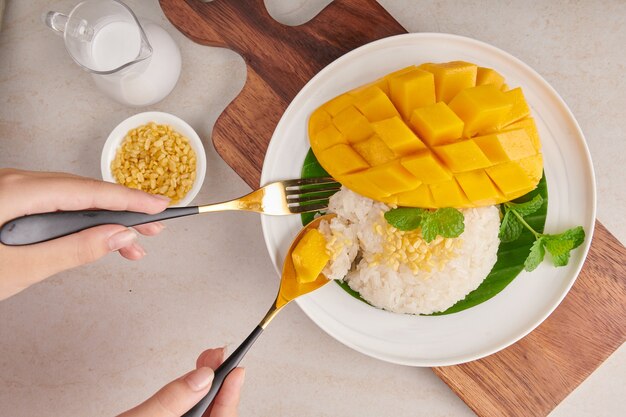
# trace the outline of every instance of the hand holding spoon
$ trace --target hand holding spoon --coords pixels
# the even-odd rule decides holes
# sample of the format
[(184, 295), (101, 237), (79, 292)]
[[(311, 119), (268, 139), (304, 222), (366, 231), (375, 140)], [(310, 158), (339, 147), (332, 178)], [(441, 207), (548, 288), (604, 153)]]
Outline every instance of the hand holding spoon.
[(308, 231), (318, 228), (321, 221), (330, 219), (336, 215), (329, 214), (317, 218), (302, 229), (293, 241), (286, 255), (283, 267), (279, 290), (276, 299), (265, 316), (258, 325), (244, 341), (215, 371), (213, 382), (207, 395), (182, 417), (201, 417), (210, 405), (221, 387), (226, 377), (241, 361), (249, 349), (278, 312), (291, 301), (302, 295), (309, 293), (325, 285), (330, 280), (320, 273), (314, 281), (303, 283), (297, 279), (295, 267), (292, 258), (292, 254), (297, 245)]

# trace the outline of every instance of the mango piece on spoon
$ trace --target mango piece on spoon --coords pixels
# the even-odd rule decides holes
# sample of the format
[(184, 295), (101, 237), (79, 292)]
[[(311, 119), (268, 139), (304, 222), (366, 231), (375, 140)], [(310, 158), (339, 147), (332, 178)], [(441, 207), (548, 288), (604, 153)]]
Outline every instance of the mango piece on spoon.
[(320, 274), (330, 259), (330, 255), (326, 249), (326, 239), (318, 229), (310, 229), (298, 243), (291, 256), (296, 272), (296, 279), (301, 284), (314, 282)]

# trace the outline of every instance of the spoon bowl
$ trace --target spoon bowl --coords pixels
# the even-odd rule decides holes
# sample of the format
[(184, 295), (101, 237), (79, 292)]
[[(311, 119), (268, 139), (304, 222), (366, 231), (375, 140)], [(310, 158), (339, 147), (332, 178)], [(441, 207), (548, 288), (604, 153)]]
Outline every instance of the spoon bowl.
[(284, 261), (279, 290), (274, 302), (260, 323), (244, 341), (215, 371), (212, 385), (207, 395), (182, 417), (202, 417), (214, 399), (228, 374), (236, 367), (265, 328), (282, 308), (295, 299), (318, 289), (330, 281), (325, 275), (321, 274), (312, 282), (302, 283), (298, 281), (292, 258), (292, 253), (300, 241), (309, 230), (317, 229), (322, 221), (332, 219), (335, 214), (327, 214), (317, 218), (304, 227), (293, 240), (287, 253)]

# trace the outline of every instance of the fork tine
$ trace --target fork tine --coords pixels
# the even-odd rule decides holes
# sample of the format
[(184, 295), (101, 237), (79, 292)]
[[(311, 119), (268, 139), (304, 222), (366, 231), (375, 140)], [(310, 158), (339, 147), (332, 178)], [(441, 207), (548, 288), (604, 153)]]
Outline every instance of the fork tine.
[(302, 188), (288, 189), (285, 190), (285, 195), (289, 197), (291, 196), (295, 196), (307, 194), (313, 194), (327, 192), (335, 192), (340, 190), (341, 184), (336, 185), (320, 186), (320, 187), (301, 189)]
[(324, 200), (326, 201), (314, 204), (309, 204), (294, 206), (289, 206), (290, 213), (296, 214), (310, 212), (318, 211), (326, 209), (328, 206), (328, 200)]
[(330, 177), (323, 177), (321, 178), (308, 178), (296, 179), (281, 181), (287, 190), (287, 188), (298, 187), (305, 185), (314, 185), (335, 184), (339, 184), (334, 178)]
[(328, 201), (329, 199), (336, 191), (330, 191), (322, 193), (309, 194), (298, 196), (291, 198), (287, 198), (287, 202), (290, 206), (297, 203), (309, 203), (320, 200), (324, 200)]

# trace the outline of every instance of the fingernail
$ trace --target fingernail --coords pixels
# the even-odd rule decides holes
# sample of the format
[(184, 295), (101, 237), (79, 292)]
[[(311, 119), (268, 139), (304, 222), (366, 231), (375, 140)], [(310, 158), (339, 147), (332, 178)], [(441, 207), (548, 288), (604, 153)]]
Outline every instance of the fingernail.
[(112, 251), (115, 251), (127, 246), (134, 242), (137, 238), (137, 234), (131, 229), (126, 229), (117, 233), (116, 233), (109, 237), (108, 242), (109, 249)]
[(213, 381), (214, 373), (212, 369), (208, 367), (201, 367), (186, 375), (184, 379), (192, 390), (196, 392), (204, 389), (208, 387)]

